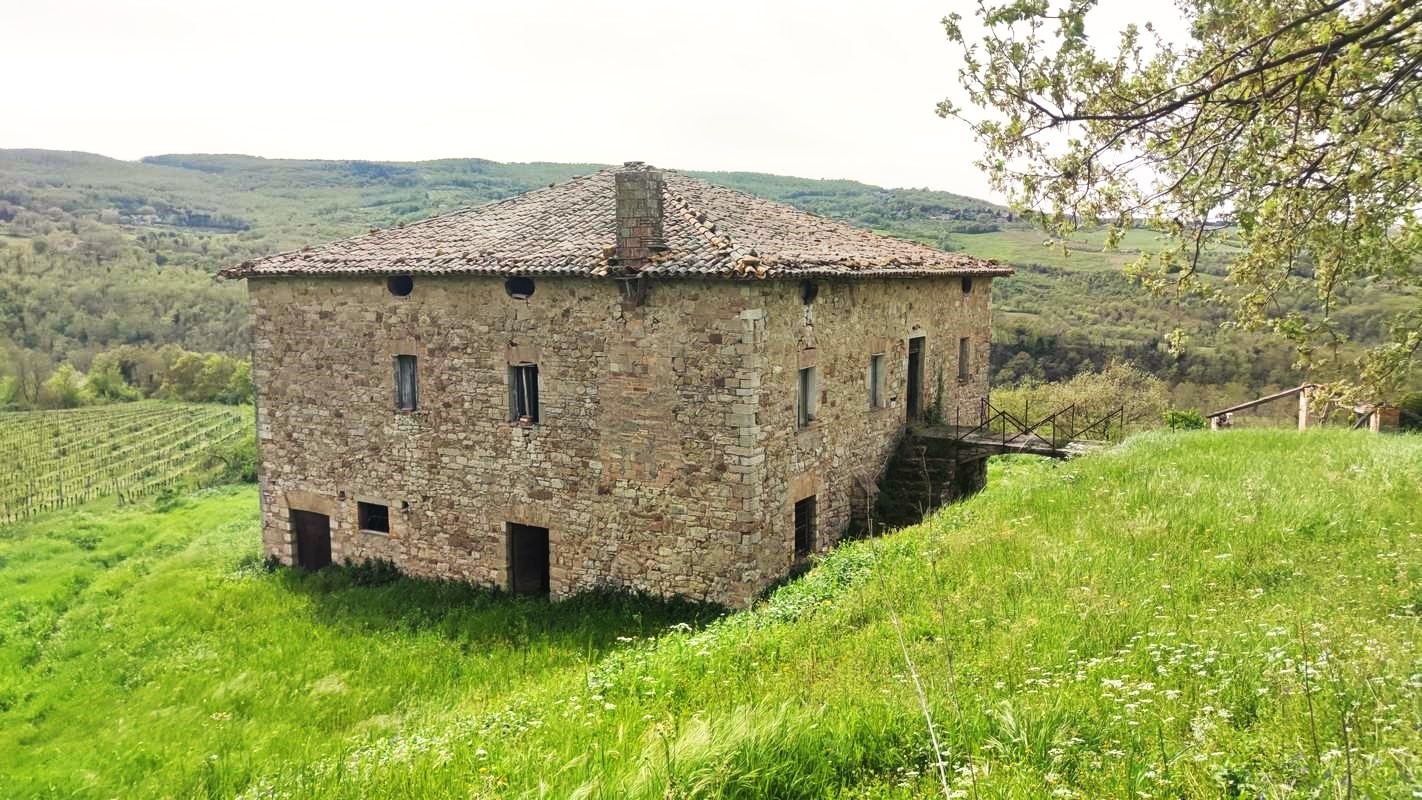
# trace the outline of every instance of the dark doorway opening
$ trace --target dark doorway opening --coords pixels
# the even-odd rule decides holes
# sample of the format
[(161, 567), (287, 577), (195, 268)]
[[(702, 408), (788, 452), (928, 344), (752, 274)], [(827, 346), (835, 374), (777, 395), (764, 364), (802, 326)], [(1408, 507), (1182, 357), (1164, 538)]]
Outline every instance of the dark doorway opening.
[(305, 569), (314, 570), (328, 566), (331, 562), (331, 546), (330, 521), (327, 515), (309, 511), (293, 510), (289, 513), (296, 540), (296, 563)]
[(919, 419), (922, 410), (923, 356), (925, 337), (920, 336), (909, 339), (908, 369), (907, 380), (907, 415), (909, 419)]
[(510, 590), (515, 594), (547, 597), (550, 592), (549, 532), (547, 528), (509, 523), (509, 570)]
[(816, 496), (811, 496), (795, 502), (794, 513), (794, 530), (795, 534), (794, 547), (796, 559), (804, 558), (814, 551), (816, 542)]

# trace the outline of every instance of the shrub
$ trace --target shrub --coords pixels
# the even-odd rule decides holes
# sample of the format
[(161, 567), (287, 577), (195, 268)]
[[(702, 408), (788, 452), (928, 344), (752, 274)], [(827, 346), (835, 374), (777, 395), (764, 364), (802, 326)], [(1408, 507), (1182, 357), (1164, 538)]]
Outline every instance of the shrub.
[(236, 440), (214, 447), (210, 455), (210, 465), (220, 468), (214, 480), (219, 483), (255, 483), (257, 479), (257, 470), (258, 460), (254, 433), (250, 430)]
[(1422, 392), (1412, 392), (1405, 396), (1399, 404), (1399, 425), (1402, 430), (1415, 431), (1422, 431)]
[(178, 484), (170, 484), (161, 488), (154, 497), (153, 506), (156, 511), (166, 513), (186, 504), (184, 497), (185, 487)]
[(142, 392), (128, 383), (123, 373), (121, 360), (116, 353), (100, 353), (94, 360), (87, 378), (87, 387), (92, 396), (100, 402), (121, 402), (142, 399)]
[(1176, 409), (1172, 408), (1165, 411), (1162, 416), (1162, 420), (1167, 427), (1173, 430), (1196, 430), (1205, 428), (1207, 423), (1201, 413), (1193, 409)]
[[(993, 404), (1014, 414), (1025, 414), (1035, 421), (1052, 412), (1075, 406), (1078, 414), (1094, 419), (1120, 409), (1125, 417), (1124, 422), (1134, 430), (1153, 426), (1168, 405), (1165, 383), (1134, 365), (1122, 362), (1113, 362), (1099, 372), (1087, 370), (1079, 373), (1067, 381), (1042, 383), (1026, 378), (1016, 386), (994, 388), (990, 396)], [(1110, 426), (1112, 436), (1120, 436), (1121, 423), (1113, 419)]]
[(86, 400), (84, 375), (67, 362), (62, 365), (44, 381), (41, 391), (41, 403), (48, 408), (77, 408)]
[(357, 586), (380, 586), (392, 583), (400, 579), (402, 574), (396, 565), (388, 559), (365, 559), (358, 562), (347, 561), (343, 567), (349, 576), (351, 584)]

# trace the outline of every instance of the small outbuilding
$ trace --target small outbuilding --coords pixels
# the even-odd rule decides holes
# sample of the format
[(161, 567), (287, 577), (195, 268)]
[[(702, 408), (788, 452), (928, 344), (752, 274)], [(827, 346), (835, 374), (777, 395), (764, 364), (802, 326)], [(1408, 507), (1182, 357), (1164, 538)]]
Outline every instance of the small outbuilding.
[(991, 281), (1011, 271), (995, 263), (879, 235), (686, 176), (634, 162), (494, 203), (234, 266), (221, 274), (247, 280), (251, 304), (264, 550), (284, 562), (317, 568), (333, 560), (388, 559), (410, 574), (466, 580), (556, 598), (602, 586), (741, 605), (809, 555), (832, 546), (847, 532), (912, 418), (976, 417), (987, 392)]

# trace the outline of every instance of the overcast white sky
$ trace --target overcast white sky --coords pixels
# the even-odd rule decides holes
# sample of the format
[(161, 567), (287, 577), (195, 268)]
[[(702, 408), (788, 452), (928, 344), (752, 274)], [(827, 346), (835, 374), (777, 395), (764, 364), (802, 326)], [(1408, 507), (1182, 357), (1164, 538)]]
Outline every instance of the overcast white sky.
[[(952, 9), (969, 16), (975, 0), (880, 0), (876, 1), (732, 0), (694, 4), (669, 0), (480, 2), (276, 0), (209, 2), (202, 0), (0, 0), (0, 41), (11, 69), (0, 126), (0, 146), (82, 150), (127, 159), (168, 152), (246, 153), (260, 156), (392, 160), (474, 156), (504, 161), (642, 161), (679, 169), (760, 171), (809, 177), (846, 177), (889, 186), (925, 186), (989, 198), (986, 182), (972, 164), (976, 149), (963, 126), (934, 115), (935, 103), (953, 90), (957, 65), (938, 20)], [(1163, 0), (1130, 3), (1141, 10)]]

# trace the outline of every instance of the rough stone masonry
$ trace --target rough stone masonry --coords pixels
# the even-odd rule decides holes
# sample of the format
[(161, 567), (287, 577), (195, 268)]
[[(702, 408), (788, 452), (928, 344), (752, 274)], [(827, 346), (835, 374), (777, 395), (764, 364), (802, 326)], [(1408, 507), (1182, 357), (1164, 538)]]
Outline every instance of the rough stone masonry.
[[(411, 574), (464, 580), (560, 598), (583, 590), (608, 587), (743, 606), (807, 554), (833, 546), (849, 528), (854, 500), (885, 466), (910, 416), (976, 415), (987, 390), (991, 279), (1010, 272), (996, 264), (877, 235), (710, 184), (633, 163), (506, 200), (398, 228), (238, 265), (223, 274), (247, 279), (252, 309), (264, 549), (289, 565), (384, 557)], [(415, 383), (400, 385), (402, 359)]]

